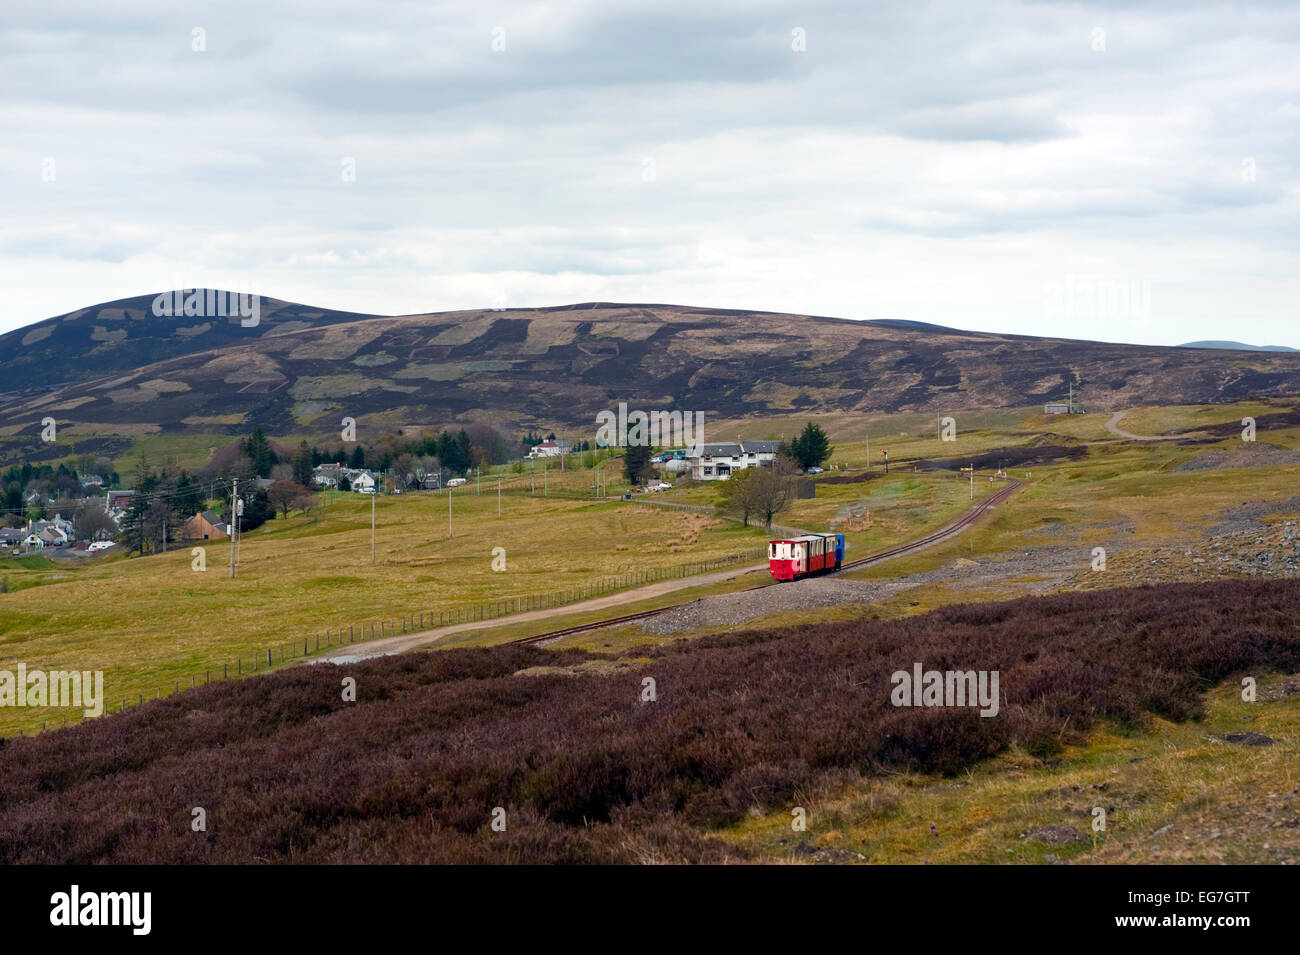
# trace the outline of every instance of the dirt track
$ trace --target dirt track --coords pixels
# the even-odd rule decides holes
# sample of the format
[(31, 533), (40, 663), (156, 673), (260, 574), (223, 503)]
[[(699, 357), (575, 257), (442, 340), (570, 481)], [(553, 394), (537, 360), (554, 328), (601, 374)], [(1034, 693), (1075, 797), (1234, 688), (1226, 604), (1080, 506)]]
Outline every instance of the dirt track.
[(1153, 441), (1176, 440), (1193, 437), (1195, 433), (1185, 433), (1169, 435), (1152, 436), (1146, 435), (1138, 435), (1127, 431), (1120, 428), (1118, 423), (1129, 411), (1123, 410), (1114, 413), (1105, 424), (1106, 430), (1118, 436), (1132, 440), (1143, 441)]
[[(462, 623), (356, 644), (355, 648), (314, 658), (311, 663), (324, 662), (346, 663), (369, 657), (394, 654), (432, 643), (452, 634), (552, 618), (557, 615), (555, 609), (545, 609), (487, 620)], [(764, 562), (742, 567), (685, 578), (669, 580), (568, 605), (561, 612), (568, 614), (611, 608), (688, 588), (716, 584), (746, 573), (768, 571), (768, 565)], [(933, 534), (870, 557), (847, 562), (845, 568), (869, 566), (932, 546), (947, 540), (969, 527), (974, 519), (987, 510), (995, 507), (1000, 495), (1012, 494), (1021, 483), (1013, 481), (1004, 491), (1000, 491), (985, 499), (953, 522)]]
[[(466, 622), (357, 644), (334, 653), (313, 658), (310, 662), (349, 662), (369, 657), (395, 654), (437, 641), (452, 634), (511, 625), (518, 623), (551, 619), (557, 616), (557, 609), (544, 609), (481, 621)], [(766, 562), (683, 578), (672, 579), (567, 605), (558, 611), (567, 615), (602, 609), (621, 607), (628, 603), (658, 596), (678, 590), (716, 584), (746, 573), (769, 570)]]

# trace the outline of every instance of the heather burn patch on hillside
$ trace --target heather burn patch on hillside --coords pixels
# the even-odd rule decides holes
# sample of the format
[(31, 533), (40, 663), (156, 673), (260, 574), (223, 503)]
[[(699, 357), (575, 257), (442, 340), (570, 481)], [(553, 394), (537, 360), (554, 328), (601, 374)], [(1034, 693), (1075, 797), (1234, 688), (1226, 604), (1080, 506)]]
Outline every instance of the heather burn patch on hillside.
[[(1204, 689), (1229, 677), (1300, 667), (1300, 581), (1225, 581), (1070, 594), (993, 604), (957, 606), (902, 620), (853, 622), (727, 635), (659, 649), (607, 673), (555, 671), (591, 659), (582, 652), (505, 648), (420, 654), (343, 666), (310, 666), (186, 692), (128, 713), (0, 746), (0, 862), (554, 862), (717, 861), (739, 852), (705, 836), (705, 830), (738, 821), (753, 807), (788, 812), (799, 792), (897, 768), (949, 774), (1015, 744), (1044, 756), (1081, 739), (1101, 720), (1141, 728), (1155, 715), (1180, 722), (1200, 715)], [(899, 708), (890, 704), (890, 674), (920, 661), (929, 670), (999, 670), (1002, 704), (995, 719), (968, 708)], [(339, 681), (357, 679), (357, 703), (343, 701)], [(207, 832), (191, 831), (193, 808), (205, 809)], [(505, 832), (490, 827), (496, 806), (505, 809)], [(656, 701), (643, 701), (646, 677), (653, 677)]]

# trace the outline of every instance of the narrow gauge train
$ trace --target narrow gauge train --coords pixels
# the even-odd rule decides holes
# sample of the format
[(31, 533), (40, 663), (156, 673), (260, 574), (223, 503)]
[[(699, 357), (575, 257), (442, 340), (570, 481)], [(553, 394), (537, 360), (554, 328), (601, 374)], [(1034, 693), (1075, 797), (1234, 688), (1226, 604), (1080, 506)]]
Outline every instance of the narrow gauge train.
[(838, 570), (843, 560), (844, 550), (844, 537), (840, 534), (812, 534), (790, 539), (769, 541), (769, 562), (771, 575), (778, 581), (786, 581)]

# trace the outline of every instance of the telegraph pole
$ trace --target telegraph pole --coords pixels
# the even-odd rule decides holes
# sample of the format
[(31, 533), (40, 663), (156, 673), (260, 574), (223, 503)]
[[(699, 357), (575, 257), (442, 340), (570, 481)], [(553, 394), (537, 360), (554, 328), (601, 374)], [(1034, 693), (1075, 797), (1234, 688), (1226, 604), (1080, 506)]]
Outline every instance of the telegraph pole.
[(231, 522), (228, 529), (229, 531), (231, 544), (230, 551), (230, 578), (235, 578), (235, 530), (237, 519), (236, 509), (237, 493), (237, 479), (234, 479), (232, 485), (231, 516)]
[(449, 532), (449, 539), (454, 537), (453, 525), (452, 502), (452, 488), (447, 488), (448, 504)]
[(870, 460), (871, 462), (870, 453), (870, 447), (869, 434), (866, 437), (866, 469), (870, 471)]
[(376, 560), (376, 531), (375, 508), (375, 499), (377, 496), (377, 488), (372, 486), (371, 490), (372, 512), (372, 565)]
[(498, 480), (498, 515), (499, 519), (502, 515), (501, 502), (501, 478), (499, 475)]

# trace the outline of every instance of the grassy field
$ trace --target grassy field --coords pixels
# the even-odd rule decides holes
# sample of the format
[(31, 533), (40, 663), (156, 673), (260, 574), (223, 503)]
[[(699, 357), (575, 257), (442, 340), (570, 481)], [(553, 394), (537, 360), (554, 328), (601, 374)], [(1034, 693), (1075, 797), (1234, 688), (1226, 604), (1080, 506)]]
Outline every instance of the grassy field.
[[(0, 569), (6, 587), (0, 631), (0, 667), (104, 670), (107, 696), (113, 708), (203, 680), (228, 665), (231, 676), (265, 668), (265, 648), (273, 648), (272, 665), (280, 665), (280, 649), (324, 631), (355, 628), (418, 614), (464, 612), (483, 603), (586, 588), (599, 581), (741, 555), (747, 564), (760, 562), (767, 534), (761, 527), (633, 501), (541, 495), (547, 490), (580, 494), (593, 487), (591, 470), (548, 470), (530, 497), (533, 475), (503, 475), (500, 518), (494, 477), (452, 492), (453, 535), (449, 537), (446, 492), (377, 497), (375, 559), (371, 561), (370, 498), (347, 494), (324, 494), (316, 511), (269, 522), (242, 539), (237, 578), (229, 579), (229, 542), (205, 545), (206, 571), (196, 571), (190, 546), (143, 558), (108, 556), (91, 561), (6, 558)], [(948, 522), (968, 506), (964, 486), (947, 475), (899, 473), (871, 483), (870, 502), (883, 516), (872, 528), (849, 536), (852, 551), (906, 540)], [(800, 501), (785, 519), (821, 528), (841, 506), (862, 496), (856, 485), (826, 486), (818, 500)], [(538, 631), (538, 624), (508, 624), (451, 638), (446, 646), (493, 643)], [(63, 711), (0, 709), (0, 734), (34, 730)], [(628, 609), (645, 609), (743, 586), (733, 581), (637, 602)], [(571, 613), (556, 609), (554, 627), (598, 619), (614, 611)], [(505, 548), (506, 571), (493, 572), (494, 547)], [(621, 491), (609, 463), (610, 494)]]
[[(403, 495), (376, 499), (375, 560), (371, 562), (370, 501), (358, 495), (338, 495), (315, 513), (269, 522), (241, 541), (237, 578), (229, 579), (229, 543), (217, 542), (206, 546), (206, 572), (195, 571), (190, 548), (143, 558), (104, 557), (85, 566), (43, 565), (28, 568), (7, 557), (0, 571), (10, 582), (0, 626), (0, 667), (103, 669), (109, 697), (116, 704), (190, 679), (242, 657), (244, 671), (258, 652), (325, 630), (424, 612), (455, 610), (484, 602), (578, 588), (631, 572), (679, 566), (735, 554), (757, 556), (766, 539), (762, 529), (692, 514), (622, 503), (504, 496), (498, 518), (496, 496), (469, 492), (453, 495), (455, 537), (449, 537), (446, 494)], [(53, 714), (7, 708), (0, 711), (0, 734), (31, 727)], [(494, 547), (505, 549), (506, 572), (493, 572)]]
[[(189, 548), (147, 558), (104, 557), (85, 563), (37, 557), (0, 563), (6, 593), (0, 594), (0, 666), (102, 668), (113, 705), (168, 689), (242, 658), (241, 673), (264, 651), (326, 631), (560, 590), (579, 590), (602, 578), (744, 554), (756, 561), (766, 535), (761, 529), (660, 507), (595, 498), (598, 482), (614, 499), (624, 491), (617, 459), (603, 463), (603, 481), (593, 469), (543, 467), (519, 475), (509, 468), (453, 492), (455, 537), (448, 537), (445, 493), (404, 495), (377, 499), (376, 560), (370, 562), (370, 500), (352, 494), (323, 495), (317, 512), (270, 522), (243, 540), (238, 578), (228, 579), (229, 544), (221, 541), (206, 548), (207, 571), (194, 572)], [(852, 506), (870, 513), (870, 525), (846, 530), (850, 558), (923, 535), (950, 521), (971, 505), (964, 475), (913, 470), (909, 460), (948, 459), (997, 449), (1092, 442), (1083, 458), (1011, 469), (1028, 486), (966, 534), (936, 548), (847, 576), (876, 580), (932, 570), (961, 557), (978, 560), (1047, 542), (1078, 547), (1080, 568), (1087, 566), (1093, 546), (1121, 549), (1203, 532), (1223, 511), (1246, 501), (1284, 501), (1297, 492), (1291, 468), (1267, 467), (1177, 472), (1174, 468), (1203, 451), (1241, 447), (1237, 438), (1196, 446), (1124, 442), (1104, 432), (1105, 414), (1044, 417), (1031, 408), (977, 415), (958, 414), (958, 441), (938, 441), (931, 416), (827, 420), (834, 441), (870, 428), (874, 447), (893, 430), (890, 473), (856, 483), (819, 483), (817, 498), (797, 502), (777, 519), (781, 524), (823, 530)], [(1014, 596), (1005, 585), (981, 594), (940, 585), (910, 590), (876, 605), (780, 614), (758, 625), (845, 619), (867, 613), (891, 618), (973, 598)], [(1230, 423), (1290, 406), (1253, 404), (1160, 410), (1124, 423), (1139, 432)], [(635, 602), (626, 609), (645, 609), (745, 587), (763, 578), (757, 575)], [(494, 643), (537, 632), (538, 624), (504, 624), (450, 638), (446, 646)], [(655, 500), (709, 505), (716, 500), (717, 486), (685, 482)], [(572, 644), (600, 648), (647, 640), (637, 627), (576, 637)], [(34, 710), (0, 710), (0, 733), (36, 729), (50, 715)], [(786, 422), (741, 425), (740, 434), (793, 433), (804, 415)], [(590, 621), (614, 612), (570, 612), (558, 607), (548, 628)], [(1300, 449), (1300, 429), (1261, 431), (1259, 441)], [(1124, 586), (1124, 562), (1113, 562), (1108, 586)], [(507, 572), (492, 571), (494, 547), (505, 547)], [(987, 473), (981, 473), (976, 496), (988, 493)], [(503, 487), (501, 518), (497, 516), (497, 480)], [(827, 479), (864, 473), (828, 471)], [(852, 465), (854, 447), (844, 443), (844, 455)]]
[[(980, 561), (1045, 545), (1077, 548), (1076, 570), (1089, 571), (1094, 546), (1108, 549), (1108, 571), (1095, 575), (1099, 586), (1126, 586), (1138, 582), (1138, 568), (1126, 553), (1206, 534), (1224, 512), (1247, 502), (1285, 502), (1300, 492), (1291, 465), (1178, 472), (1174, 469), (1202, 452), (1242, 448), (1238, 437), (1195, 446), (1120, 441), (1103, 430), (1107, 415), (1029, 416), (1011, 429), (966, 435), (973, 453), (993, 447), (1025, 446), (1044, 439), (1058, 444), (1054, 435), (1097, 439), (1081, 460), (1010, 469), (1026, 486), (1009, 501), (957, 538), (927, 550), (869, 568), (843, 572), (845, 579), (884, 580), (934, 571), (960, 559)], [(967, 493), (963, 475), (913, 472), (901, 461), (890, 473), (891, 484), (820, 485), (817, 500), (798, 502), (784, 522), (809, 525), (828, 519), (843, 502), (865, 503), (897, 532), (874, 538), (870, 532), (848, 535), (851, 555), (860, 556), (880, 548), (887, 539), (919, 537), (946, 521), (924, 519), (927, 503), (940, 500), (958, 508)], [(908, 589), (879, 602), (770, 614), (734, 628), (775, 627), (867, 617), (893, 618), (975, 599), (1007, 599), (1025, 593), (1014, 581), (997, 581), (973, 588), (937, 582)], [(1236, 422), (1248, 414), (1258, 416), (1287, 408), (1289, 403), (1239, 405), (1170, 409), (1158, 422), (1175, 431)], [(562, 644), (595, 649), (625, 646), (648, 639), (636, 626), (573, 637)], [(942, 458), (941, 443), (931, 434), (901, 446), (914, 458)], [(1258, 441), (1300, 450), (1300, 428), (1261, 432)], [(1264, 522), (1300, 516), (1296, 511), (1284, 509)], [(708, 492), (697, 486), (686, 494), (703, 502)], [(896, 510), (881, 506), (888, 495), (895, 497)], [(987, 491), (987, 474), (976, 487), (977, 494)], [(684, 637), (702, 636), (702, 630), (683, 632)], [(1049, 434), (1034, 430), (1046, 424), (1054, 430)], [(1024, 579), (1039, 578), (1031, 569)]]
[[(1156, 718), (1150, 732), (1103, 727), (1084, 745), (1067, 746), (1058, 756), (1041, 760), (1017, 748), (982, 763), (955, 778), (906, 773), (841, 789), (806, 794), (807, 832), (792, 832), (790, 813), (759, 814), (716, 835), (774, 860), (804, 861), (812, 852), (795, 846), (862, 854), (868, 862), (883, 864), (1034, 864), (1058, 862), (1145, 864), (1275, 864), (1300, 854), (1300, 776), (1296, 760), (1300, 737), (1300, 700), (1296, 676), (1273, 675), (1260, 680), (1258, 703), (1242, 703), (1239, 685), (1232, 681), (1208, 692), (1206, 718), (1180, 724)], [(1243, 731), (1262, 733), (1278, 741), (1270, 746), (1239, 746), (1216, 738)], [(1105, 810), (1105, 831), (1093, 832), (1094, 809)]]

